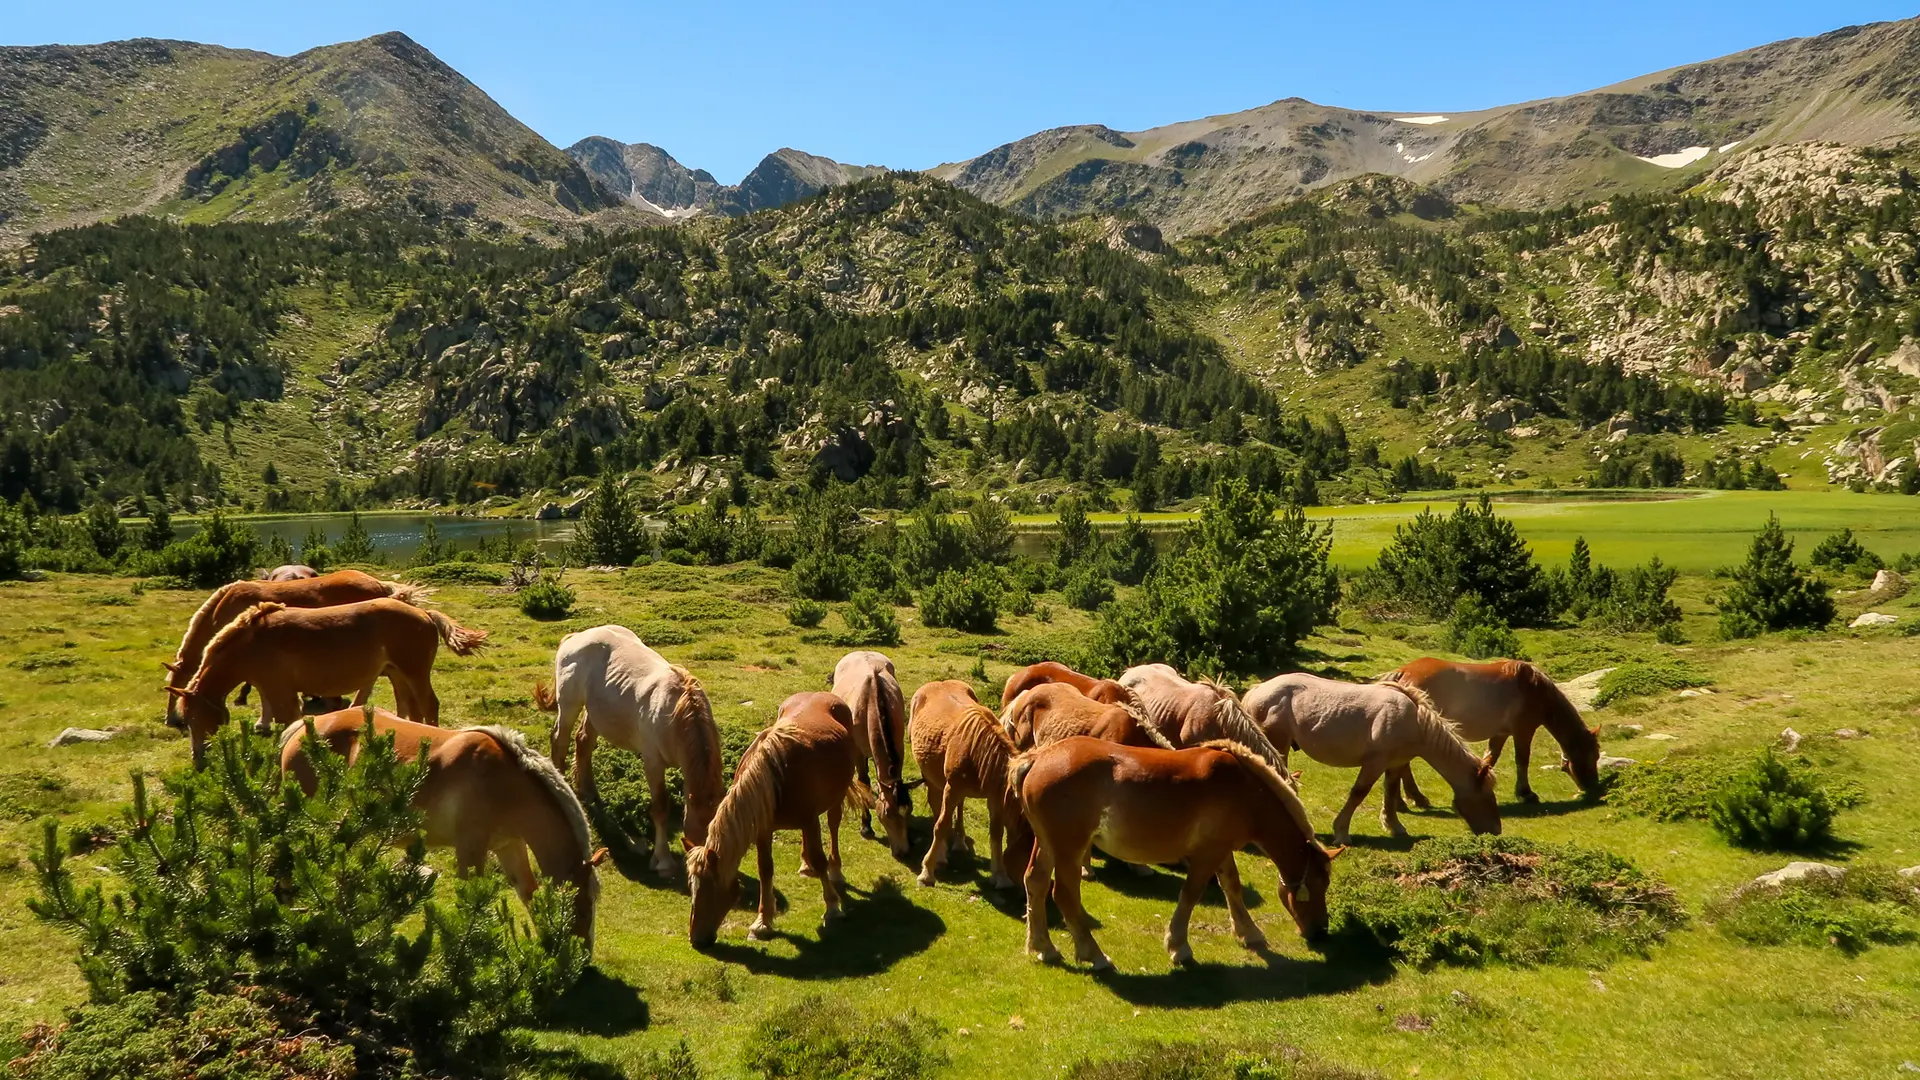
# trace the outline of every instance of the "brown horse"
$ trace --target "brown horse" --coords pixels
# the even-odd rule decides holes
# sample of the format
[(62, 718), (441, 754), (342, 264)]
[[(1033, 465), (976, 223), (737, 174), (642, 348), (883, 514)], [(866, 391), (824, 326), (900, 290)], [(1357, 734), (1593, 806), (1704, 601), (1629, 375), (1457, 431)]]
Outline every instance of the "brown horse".
[[(853, 717), (853, 733), (861, 754), (858, 771), (861, 784), (869, 784), (868, 762), (871, 758), (878, 783), (874, 787), (879, 815), (892, 853), (898, 858), (908, 854), (908, 822), (911, 812), (911, 796), (903, 774), (906, 734), (906, 705), (891, 660), (879, 652), (861, 650), (848, 653), (835, 665), (831, 691), (846, 703)], [(871, 811), (862, 811), (861, 836), (874, 838)]]
[[(965, 798), (981, 798), (987, 805), (991, 849), (991, 883), (994, 888), (1009, 888), (1015, 883), (1007, 865), (1010, 858), (1024, 864), (1027, 836), (1017, 799), (1008, 781), (1009, 764), (1018, 752), (997, 718), (978, 701), (969, 685), (956, 679), (926, 683), (916, 692), (912, 705), (911, 737), (914, 756), (927, 785), (929, 808), (934, 820), (933, 837), (919, 876), (920, 884), (932, 887), (951, 850), (956, 823), (961, 822)], [(1003, 836), (1009, 841), (1003, 854)]]
[[(683, 840), (689, 849), (686, 861), (691, 897), (688, 937), (697, 948), (714, 943), (720, 924), (738, 896), (738, 866), (750, 844), (758, 850), (759, 914), (747, 933), (755, 941), (770, 938), (777, 909), (773, 881), (773, 832), (785, 828), (801, 832), (804, 873), (821, 879), (826, 905), (824, 924), (839, 917), (844, 883), (837, 836), (844, 805), (863, 810), (873, 805), (872, 791), (854, 779), (859, 751), (851, 730), (853, 718), (845, 703), (830, 693), (795, 693), (783, 703), (773, 725), (759, 733), (743, 755), (731, 787), (721, 802), (703, 846)], [(826, 814), (830, 848), (823, 853), (819, 819)]]
[[(1406, 766), (1416, 757), (1426, 760), (1454, 789), (1454, 808), (1476, 833), (1500, 833), (1500, 820), (1492, 767), (1465, 745), (1448, 719), (1416, 688), (1386, 684), (1352, 684), (1301, 673), (1278, 676), (1247, 692), (1245, 705), (1278, 747), (1296, 747), (1320, 763), (1360, 771), (1345, 805), (1334, 821), (1334, 842), (1346, 843), (1352, 816), (1378, 779)], [(1382, 809), (1382, 823), (1395, 837), (1407, 835), (1399, 822), (1395, 800), (1386, 797)]]
[[(1587, 728), (1577, 709), (1545, 672), (1529, 662), (1508, 660), (1485, 663), (1458, 663), (1430, 657), (1415, 660), (1380, 678), (1382, 682), (1414, 687), (1428, 694), (1438, 709), (1454, 723), (1463, 741), (1489, 741), (1488, 763), (1497, 763), (1509, 737), (1515, 741), (1516, 797), (1528, 802), (1538, 802), (1529, 780), (1531, 745), (1536, 730), (1544, 725), (1563, 749), (1561, 766), (1585, 793), (1598, 787), (1598, 728)], [(1413, 784), (1410, 771), (1402, 771), (1397, 778), (1412, 799), (1424, 806), (1428, 802)]]
[(569, 736), (574, 744), (574, 787), (585, 800), (596, 797), (591, 760), (600, 735), (641, 758), (650, 801), (653, 869), (664, 877), (678, 868), (668, 829), (671, 800), (665, 779), (668, 767), (679, 768), (686, 791), (684, 833), (693, 844), (705, 843), (709, 823), (724, 793), (720, 740), (709, 700), (700, 682), (686, 669), (670, 663), (628, 628), (610, 624), (567, 635), (556, 650), (553, 688), (537, 684), (532, 695), (538, 708), (556, 712), (550, 748), (555, 767), (564, 768)]
[(1105, 704), (1126, 705), (1138, 708), (1140, 703), (1134, 693), (1114, 680), (1098, 678), (1081, 673), (1063, 664), (1046, 660), (1017, 670), (1009, 676), (1001, 697), (1001, 708), (1006, 709), (1023, 691), (1049, 683), (1059, 683), (1071, 686), (1089, 699)]
[(1176, 747), (1129, 702), (1104, 704), (1083, 694), (1068, 681), (1038, 683), (1009, 701), (1002, 722), (1014, 745), (1026, 750), (1076, 735), (1093, 737), (1127, 745), (1172, 749)]
[[(360, 571), (345, 570), (316, 577), (289, 581), (235, 581), (214, 591), (191, 618), (174, 660), (162, 664), (169, 671), (168, 691), (184, 689), (193, 681), (207, 645), (217, 632), (242, 613), (260, 602), (275, 602), (290, 608), (322, 608), (388, 597), (418, 606), (425, 601), (429, 591), (419, 586), (395, 581), (383, 581)], [(168, 693), (167, 725), (182, 728), (175, 694)]]
[(284, 582), (311, 579), (319, 577), (321, 573), (312, 567), (302, 564), (285, 564), (270, 570), (263, 570), (256, 580), (267, 582)]
[(1316, 938), (1326, 930), (1331, 861), (1340, 852), (1321, 846), (1298, 797), (1277, 771), (1247, 748), (1225, 740), (1179, 751), (1128, 747), (1085, 737), (1071, 737), (1021, 756), (1013, 776), (1037, 845), (1025, 876), (1027, 950), (1036, 960), (1058, 960), (1045, 924), (1048, 885), (1074, 939), (1077, 959), (1100, 970), (1112, 965), (1093, 938), (1080, 899), (1079, 867), (1093, 843), (1130, 861), (1149, 863), (1187, 861), (1188, 875), (1163, 943), (1175, 965), (1193, 961), (1186, 934), (1192, 908), (1217, 873), (1229, 908), (1235, 935), (1249, 949), (1264, 948), (1265, 938), (1246, 909), (1233, 853), (1251, 842), (1280, 870), (1282, 899), (1303, 937)]
[[(600, 888), (595, 868), (607, 853), (590, 849), (587, 821), (579, 803), (557, 770), (527, 745), (520, 733), (499, 726), (448, 730), (409, 722), (384, 711), (357, 707), (315, 717), (314, 733), (334, 752), (354, 761), (369, 724), (376, 734), (392, 734), (399, 758), (414, 761), (425, 748), (427, 773), (414, 805), (423, 812), (427, 844), (454, 848), (458, 870), (463, 876), (483, 869), (490, 851), (523, 901), (530, 901), (536, 884), (528, 858), (529, 847), (543, 876), (575, 887), (573, 932), (593, 946), (595, 909)], [(306, 726), (303, 720), (289, 725), (282, 734), (281, 765), (311, 796), (317, 781), (306, 748)]]
[(203, 763), (205, 742), (228, 721), (227, 696), (243, 681), (260, 688), (263, 724), (285, 725), (301, 718), (301, 695), (357, 695), (361, 703), (382, 674), (392, 682), (400, 715), (437, 726), (439, 703), (431, 683), (431, 668), (442, 640), (457, 655), (469, 655), (483, 645), (487, 634), (462, 627), (441, 612), (422, 610), (396, 600), (381, 599), (327, 608), (290, 608), (278, 603), (259, 603), (228, 623), (209, 643), (195, 678), (184, 690), (174, 689), (191, 736), (195, 766)]
[(1119, 682), (1137, 695), (1145, 718), (1175, 747), (1187, 747), (1220, 740), (1230, 740), (1256, 752), (1290, 784), (1294, 781), (1286, 767), (1286, 758), (1242, 706), (1241, 701), (1231, 689), (1207, 677), (1190, 682), (1169, 665), (1153, 664), (1132, 667), (1123, 673)]

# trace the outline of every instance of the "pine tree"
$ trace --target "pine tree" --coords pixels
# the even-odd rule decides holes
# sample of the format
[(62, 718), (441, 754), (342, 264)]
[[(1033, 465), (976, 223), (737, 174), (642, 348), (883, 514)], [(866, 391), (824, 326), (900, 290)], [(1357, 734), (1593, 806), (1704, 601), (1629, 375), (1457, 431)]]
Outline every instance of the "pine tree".
[(332, 554), (340, 563), (359, 564), (376, 562), (376, 553), (370, 537), (362, 524), (359, 513), (355, 511), (351, 515), (349, 524), (339, 541), (332, 549)]
[(1069, 567), (1083, 561), (1095, 553), (1099, 539), (1087, 514), (1084, 500), (1076, 495), (1066, 495), (1057, 502), (1057, 531), (1054, 539), (1053, 552), (1056, 564), (1061, 567)]
[(644, 526), (612, 470), (602, 472), (598, 487), (585, 506), (573, 543), (575, 556), (584, 565), (631, 566), (649, 546)]
[(1793, 562), (1794, 542), (1787, 536), (1774, 515), (1770, 514), (1766, 525), (1752, 540), (1746, 562), (1733, 571), (1734, 585), (1719, 606), (1721, 631), (1726, 638), (1741, 638), (1791, 628), (1821, 629), (1834, 619), (1837, 610), (1825, 584), (1816, 576), (1803, 573)]
[(174, 541), (175, 533), (165, 498), (157, 497), (151, 501), (147, 514), (147, 522), (141, 537), (141, 545), (144, 550), (151, 552), (158, 552)]
[(96, 552), (104, 559), (112, 560), (117, 558), (126, 541), (126, 531), (114, 506), (104, 500), (97, 500), (88, 509), (85, 521), (85, 527), (88, 538)]

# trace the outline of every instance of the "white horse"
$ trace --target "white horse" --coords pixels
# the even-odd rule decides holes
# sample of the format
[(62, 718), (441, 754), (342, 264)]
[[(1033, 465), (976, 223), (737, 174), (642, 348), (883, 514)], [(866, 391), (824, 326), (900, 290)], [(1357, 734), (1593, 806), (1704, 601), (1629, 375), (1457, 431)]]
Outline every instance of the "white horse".
[[(1275, 677), (1247, 692), (1243, 705), (1284, 756), (1294, 747), (1321, 763), (1342, 768), (1357, 767), (1360, 771), (1345, 805), (1333, 823), (1335, 843), (1347, 844), (1352, 816), (1380, 776), (1404, 768), (1415, 756), (1426, 760), (1454, 790), (1453, 806), (1477, 834), (1501, 832), (1492, 766), (1467, 747), (1450, 722), (1437, 711), (1423, 692), (1411, 687), (1388, 684), (1354, 684), (1298, 673)], [(1385, 798), (1381, 821), (1394, 837), (1404, 836), (1392, 798)]]
[[(604, 625), (564, 637), (556, 652), (553, 687), (535, 686), (535, 701), (542, 709), (557, 709), (551, 751), (555, 767), (565, 769), (566, 745), (571, 735), (575, 747), (574, 786), (584, 801), (595, 797), (590, 755), (599, 735), (643, 759), (653, 824), (652, 867), (664, 877), (683, 864), (671, 847), (668, 826), (670, 801), (666, 785), (666, 768), (679, 768), (687, 793), (683, 827), (688, 848), (704, 844), (712, 818), (724, 793), (720, 743), (709, 700), (698, 680), (683, 668), (669, 663), (627, 627)], [(574, 729), (584, 709), (585, 723)]]
[(1188, 680), (1170, 665), (1157, 663), (1131, 667), (1117, 681), (1134, 694), (1148, 723), (1170, 747), (1188, 748), (1223, 739), (1243, 745), (1276, 769), (1290, 785), (1294, 782), (1286, 768), (1286, 758), (1245, 710), (1233, 690), (1211, 679)]

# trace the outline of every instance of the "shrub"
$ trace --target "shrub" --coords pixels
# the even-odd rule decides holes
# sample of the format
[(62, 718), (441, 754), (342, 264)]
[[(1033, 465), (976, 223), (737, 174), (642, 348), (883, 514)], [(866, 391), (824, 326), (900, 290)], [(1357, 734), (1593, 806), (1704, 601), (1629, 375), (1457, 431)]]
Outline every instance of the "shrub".
[(1733, 763), (1718, 757), (1705, 757), (1678, 751), (1659, 762), (1642, 763), (1606, 774), (1610, 778), (1604, 796), (1606, 803), (1623, 811), (1663, 822), (1706, 819), (1713, 802), (1737, 768)]
[(1056, 504), (1057, 525), (1052, 547), (1052, 553), (1056, 565), (1063, 568), (1073, 566), (1089, 559), (1097, 553), (1100, 539), (1088, 516), (1085, 500), (1076, 494), (1061, 497)]
[(728, 493), (716, 489), (709, 496), (701, 511), (690, 515), (676, 515), (671, 517), (660, 539), (661, 548), (669, 552), (684, 551), (696, 561), (710, 565), (719, 565), (759, 558), (765, 546), (766, 533), (756, 511), (747, 506), (733, 513)]
[(317, 783), (313, 797), (280, 780), (278, 758), (267, 743), (230, 730), (217, 737), (205, 771), (183, 770), (164, 781), (170, 799), (150, 803), (144, 777), (136, 772), (114, 863), (119, 875), (110, 900), (102, 884), (76, 882), (51, 821), (34, 860), (40, 894), (28, 904), (39, 918), (74, 934), (80, 944), (80, 969), (95, 1004), (111, 1004), (143, 990), (165, 994), (177, 1009), (191, 1009), (218, 996), (255, 990), (295, 999), (319, 1026), (354, 1032), (356, 1042), (403, 1045), (426, 1061), (463, 1073), (500, 1059), (509, 1047), (508, 1029), (531, 1022), (576, 980), (586, 963), (583, 943), (571, 935), (571, 890), (542, 887), (532, 906), (532, 934), (524, 933), (508, 909), (503, 879), (490, 873), (451, 883), (444, 900), (426, 866), (422, 816), (412, 803), (425, 777), (424, 765), (399, 761), (388, 738), (369, 739), (351, 766), (334, 754), (312, 754)]
[(546, 621), (562, 619), (569, 615), (576, 600), (575, 591), (562, 583), (560, 572), (547, 572), (518, 592), (517, 601), (521, 612), (531, 618)]
[(84, 527), (89, 541), (99, 556), (110, 561), (117, 558), (128, 539), (126, 530), (115, 507), (109, 502), (100, 499), (89, 506), (84, 519)]
[(1838, 533), (1829, 534), (1816, 545), (1809, 557), (1810, 565), (1837, 572), (1852, 573), (1869, 576), (1885, 566), (1880, 557), (1859, 543), (1849, 528), (1844, 528)]
[(1525, 965), (1599, 966), (1624, 956), (1641, 956), (1686, 918), (1673, 890), (1615, 854), (1574, 845), (1538, 843), (1513, 836), (1420, 841), (1404, 856), (1384, 858), (1338, 880), (1332, 894), (1333, 931), (1373, 939), (1410, 964), (1423, 967), (1441, 963), (1470, 966), (1496, 960)]
[(1014, 537), (1010, 512), (1003, 504), (983, 496), (968, 510), (965, 537), (973, 561), (1002, 566), (1011, 560)]
[(1115, 582), (1127, 585), (1138, 585), (1144, 581), (1155, 565), (1158, 555), (1152, 536), (1137, 516), (1129, 516), (1106, 548), (1107, 573)]
[(1062, 587), (1061, 592), (1068, 605), (1078, 610), (1095, 611), (1115, 598), (1115, 590), (1112, 582), (1104, 571), (1097, 565), (1087, 564), (1074, 571)]
[(1633, 661), (1619, 664), (1601, 678), (1593, 703), (1597, 709), (1630, 697), (1651, 695), (1710, 685), (1713, 681), (1707, 673), (1685, 661), (1663, 659), (1651, 661)]
[(1093, 661), (1114, 671), (1140, 662), (1161, 661), (1187, 671), (1238, 673), (1275, 668), (1316, 625), (1331, 617), (1338, 597), (1338, 581), (1328, 563), (1332, 529), (1312, 526), (1297, 505), (1278, 513), (1272, 496), (1252, 492), (1242, 480), (1220, 481), (1177, 552), (1161, 558), (1137, 594), (1102, 607), (1092, 646)]
[(871, 589), (862, 589), (854, 594), (850, 601), (840, 610), (847, 629), (833, 640), (835, 644), (848, 647), (898, 646), (902, 641), (901, 631), (894, 612), (886, 597)]
[(470, 585), (499, 586), (507, 581), (507, 573), (496, 566), (470, 562), (446, 562), (412, 570), (407, 573), (408, 579), (422, 584), (435, 585)]
[(958, 629), (976, 633), (986, 633), (996, 628), (999, 611), (1000, 584), (992, 574), (979, 571), (944, 570), (922, 591), (919, 603), (922, 621), (926, 626)]
[(277, 994), (202, 994), (190, 1008), (154, 991), (141, 991), (112, 1002), (78, 1009), (61, 1026), (40, 1025), (25, 1035), (25, 1053), (10, 1064), (14, 1075), (25, 1080), (78, 1080), (83, 1077), (140, 1077), (155, 1080), (190, 1080), (216, 1076), (233, 1080), (350, 1080), (371, 1071), (360, 1068), (353, 1048), (311, 1027), (294, 1001)]
[(1790, 768), (1767, 749), (1744, 770), (1734, 775), (1710, 805), (1708, 819), (1715, 829), (1736, 846), (1766, 850), (1795, 850), (1818, 846), (1831, 840), (1835, 809), (1829, 795), (1808, 770)]
[(1475, 594), (1469, 594), (1459, 598), (1449, 619), (1443, 638), (1446, 647), (1477, 660), (1497, 658), (1524, 658), (1519, 641), (1509, 626)]
[(897, 534), (897, 559), (903, 570), (903, 575), (910, 584), (924, 586), (949, 572), (966, 570), (973, 564), (973, 551), (966, 528), (930, 504), (911, 518)]
[(29, 537), (27, 523), (23, 515), (3, 498), (0, 498), (0, 581), (20, 578), (26, 572), (26, 552)]
[(639, 515), (614, 473), (610, 470), (602, 473), (597, 488), (584, 507), (574, 534), (572, 558), (584, 565), (630, 566), (652, 546)]
[(1811, 877), (1774, 888), (1747, 888), (1709, 906), (1707, 914), (1723, 935), (1746, 944), (1832, 946), (1853, 955), (1875, 944), (1900, 944), (1920, 940), (1920, 890), (1889, 867), (1855, 864), (1841, 878)]
[(1079, 1059), (1067, 1068), (1065, 1080), (1365, 1080), (1374, 1075), (1320, 1062), (1291, 1047), (1223, 1046), (1216, 1040), (1201, 1042), (1141, 1042), (1114, 1054)]
[(1474, 508), (1462, 501), (1452, 514), (1444, 517), (1425, 509), (1413, 521), (1397, 527), (1393, 539), (1358, 582), (1359, 591), (1387, 608), (1406, 608), (1436, 620), (1449, 618), (1459, 597), (1475, 594), (1510, 627), (1540, 626), (1552, 616), (1552, 595), (1548, 581), (1511, 522), (1493, 512), (1489, 498), (1482, 496)]
[(201, 529), (186, 540), (172, 543), (160, 551), (143, 553), (134, 563), (134, 571), (141, 576), (164, 576), (196, 587), (211, 588), (251, 575), (256, 563), (259, 539), (249, 526), (234, 527), (216, 507)]
[(158, 552), (174, 541), (175, 533), (165, 498), (156, 498), (147, 508), (147, 521), (140, 536), (140, 546), (143, 551)]
[(798, 627), (809, 628), (817, 627), (823, 622), (830, 610), (827, 604), (799, 596), (791, 602), (787, 609), (786, 616), (790, 624)]
[(747, 1074), (772, 1080), (834, 1080), (856, 1077), (866, 1080), (912, 1080), (929, 1074), (947, 1062), (938, 1042), (943, 1030), (937, 1022), (913, 1012), (883, 1019), (860, 1014), (846, 1005), (811, 994), (794, 1005), (776, 1011), (759, 1021), (748, 1035), (741, 1056)]
[(1746, 563), (1733, 571), (1734, 585), (1719, 605), (1721, 630), (1725, 638), (1742, 638), (1796, 627), (1814, 629), (1823, 628), (1835, 618), (1836, 608), (1825, 584), (1813, 576), (1803, 574), (1792, 561), (1794, 542), (1787, 537), (1773, 514), (1752, 541)]
[(666, 1051), (649, 1050), (621, 1071), (630, 1080), (700, 1080), (701, 1074), (688, 1043), (683, 1036), (673, 1047)]
[(1598, 615), (1604, 626), (1617, 631), (1659, 631), (1678, 623), (1682, 611), (1667, 595), (1679, 573), (1654, 556), (1644, 566), (1631, 568), (1613, 580), (1607, 594), (1598, 602)]
[(377, 559), (375, 548), (361, 521), (359, 513), (355, 511), (351, 515), (349, 523), (338, 542), (332, 545), (333, 556), (341, 563), (374, 563)]

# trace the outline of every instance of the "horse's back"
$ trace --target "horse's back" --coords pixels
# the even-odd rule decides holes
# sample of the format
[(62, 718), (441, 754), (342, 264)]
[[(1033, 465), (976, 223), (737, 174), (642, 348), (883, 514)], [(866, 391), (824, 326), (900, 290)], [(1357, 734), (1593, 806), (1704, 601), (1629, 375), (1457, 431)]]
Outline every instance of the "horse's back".
[(615, 624), (608, 624), (567, 635), (555, 653), (555, 693), (563, 703), (572, 702), (595, 708), (637, 709), (651, 701), (655, 711), (666, 712), (677, 679), (673, 665), (629, 628)]

